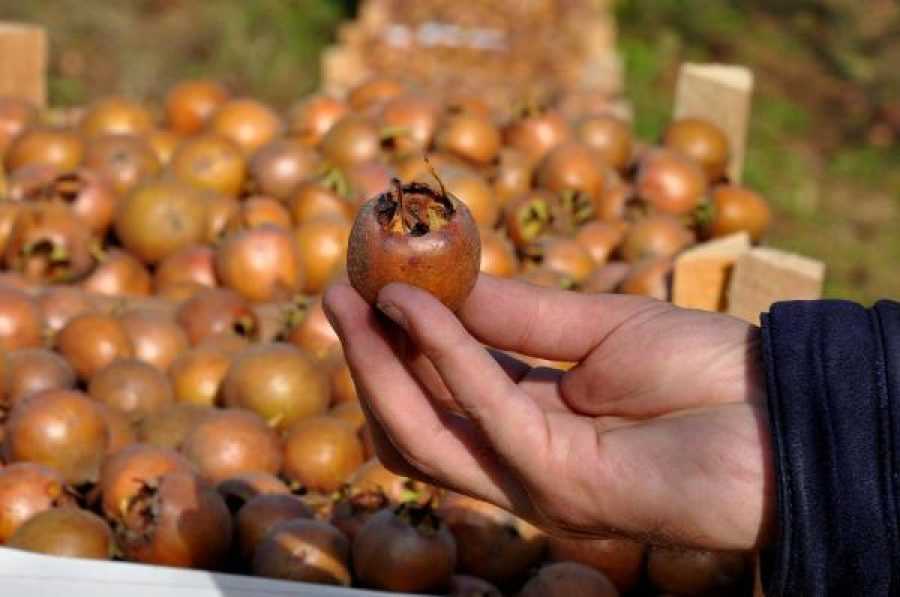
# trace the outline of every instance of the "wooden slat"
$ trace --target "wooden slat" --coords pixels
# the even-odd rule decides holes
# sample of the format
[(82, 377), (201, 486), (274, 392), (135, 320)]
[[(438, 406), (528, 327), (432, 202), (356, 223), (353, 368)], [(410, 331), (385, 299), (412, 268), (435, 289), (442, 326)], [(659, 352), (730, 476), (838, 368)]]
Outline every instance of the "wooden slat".
[(7, 22), (0, 22), (0, 95), (19, 97), (30, 101), (40, 108), (45, 108), (47, 99), (46, 84), (47, 56), (48, 52), (46, 31), (41, 27), (31, 25)]
[(675, 260), (672, 301), (677, 306), (714, 312), (724, 310), (727, 304), (727, 291), (733, 268), (738, 258), (752, 249), (749, 235), (744, 232), (704, 243), (685, 251)]
[(743, 171), (754, 83), (753, 73), (745, 67), (731, 65), (686, 63), (681, 67), (676, 90), (676, 97), (673, 117), (677, 119), (689, 117), (705, 119), (719, 126), (725, 133), (729, 139), (731, 154), (728, 170), (729, 178), (736, 183), (741, 181)]

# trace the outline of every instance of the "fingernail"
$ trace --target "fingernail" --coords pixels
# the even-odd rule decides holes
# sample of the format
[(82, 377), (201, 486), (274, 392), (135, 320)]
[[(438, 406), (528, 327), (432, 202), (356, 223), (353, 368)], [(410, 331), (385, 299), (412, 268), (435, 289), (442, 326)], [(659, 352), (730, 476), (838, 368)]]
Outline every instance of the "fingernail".
[(378, 303), (377, 308), (396, 324), (405, 330), (407, 329), (407, 321), (405, 315), (394, 305), (390, 303)]

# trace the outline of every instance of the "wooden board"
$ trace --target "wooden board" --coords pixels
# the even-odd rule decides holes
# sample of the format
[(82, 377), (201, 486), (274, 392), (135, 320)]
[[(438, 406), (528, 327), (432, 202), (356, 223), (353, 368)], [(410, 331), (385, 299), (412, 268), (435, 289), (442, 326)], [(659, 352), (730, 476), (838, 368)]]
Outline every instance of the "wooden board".
[(30, 25), (0, 21), (0, 96), (12, 96), (22, 98), (30, 101), (40, 108), (45, 108), (47, 99), (46, 86), (47, 54), (47, 32), (41, 27)]
[(739, 257), (734, 267), (730, 286), (727, 312), (754, 324), (759, 324), (761, 313), (767, 312), (773, 303), (788, 300), (812, 300), (821, 298), (825, 273), (825, 264), (817, 260), (770, 248), (758, 247)]
[(724, 310), (727, 304), (727, 292), (733, 268), (738, 258), (751, 250), (750, 237), (745, 231), (698, 245), (680, 254), (675, 262), (672, 297), (672, 303), (681, 307), (715, 312)]
[(753, 73), (747, 67), (721, 64), (704, 64), (686, 63), (681, 67), (678, 79), (673, 117), (677, 119), (689, 117), (705, 119), (719, 126), (725, 133), (729, 139), (731, 154), (728, 170), (729, 177), (733, 182), (740, 183), (742, 179), (754, 83)]

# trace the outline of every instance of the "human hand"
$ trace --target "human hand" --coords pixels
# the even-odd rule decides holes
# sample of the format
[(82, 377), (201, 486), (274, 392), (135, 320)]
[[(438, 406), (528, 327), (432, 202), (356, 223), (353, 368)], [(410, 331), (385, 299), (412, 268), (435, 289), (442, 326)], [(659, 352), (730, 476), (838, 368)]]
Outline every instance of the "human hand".
[[(624, 535), (655, 543), (667, 543), (711, 549), (748, 549), (762, 544), (772, 523), (773, 483), (758, 328), (724, 315), (685, 310), (655, 300), (619, 295), (585, 295), (551, 290), (482, 275), (457, 317), (425, 291), (395, 283), (380, 291), (379, 308), (393, 324), (344, 283), (329, 289), (324, 305), (341, 340), (375, 439), (378, 456), (390, 469), (495, 503), (554, 533), (584, 536)], [(505, 351), (579, 363), (569, 372), (528, 366), (508, 356), (484, 349), (484, 345)]]

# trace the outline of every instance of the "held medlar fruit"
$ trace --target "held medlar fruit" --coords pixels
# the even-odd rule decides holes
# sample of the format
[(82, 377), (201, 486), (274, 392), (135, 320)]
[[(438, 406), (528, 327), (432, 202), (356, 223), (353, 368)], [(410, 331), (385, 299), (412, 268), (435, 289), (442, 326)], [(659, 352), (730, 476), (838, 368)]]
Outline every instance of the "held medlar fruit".
[(438, 192), (427, 184), (415, 183), (404, 185), (395, 179), (394, 189), (369, 201), (361, 208), (350, 235), (347, 268), (351, 284), (369, 303), (375, 303), (380, 290), (389, 283), (402, 282), (427, 290), (452, 310), (458, 310), (474, 286), (480, 266), (480, 237), (474, 221), (464, 204), (441, 188)]
[(347, 586), (351, 584), (350, 565), (350, 542), (339, 530), (325, 522), (304, 517), (279, 523), (272, 527), (257, 545), (254, 554), (252, 568), (255, 575), (271, 578)]
[(94, 513), (74, 507), (65, 507), (45, 511), (34, 516), (18, 529), (8, 542), (8, 546), (17, 549), (57, 556), (105, 560), (111, 558), (114, 543), (111, 529), (105, 521)]

